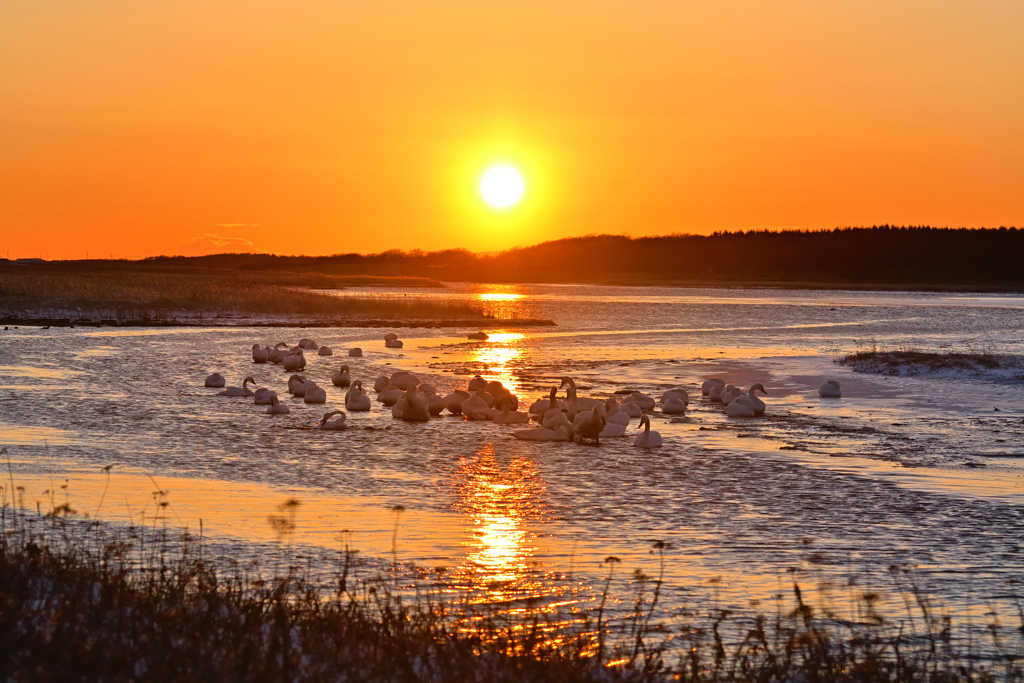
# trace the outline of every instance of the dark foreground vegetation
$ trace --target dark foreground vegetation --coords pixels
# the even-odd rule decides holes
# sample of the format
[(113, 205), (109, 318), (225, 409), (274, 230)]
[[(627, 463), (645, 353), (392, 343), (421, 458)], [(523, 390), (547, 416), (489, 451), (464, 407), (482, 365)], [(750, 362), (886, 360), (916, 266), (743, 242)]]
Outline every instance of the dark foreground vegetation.
[(1013, 354), (999, 353), (989, 348), (968, 348), (964, 350), (927, 350), (911, 345), (904, 345), (894, 348), (879, 346), (874, 340), (866, 343), (862, 342), (854, 352), (835, 358), (837, 364), (848, 366), (859, 372), (897, 376), (915, 376), (925, 374), (976, 375), (988, 375), (1014, 381), (1024, 380), (1024, 358)]
[(308, 273), (235, 271), (213, 269), (164, 267), (132, 262), (67, 262), (16, 264), (0, 263), (0, 317), (4, 322), (86, 324), (106, 321), (119, 323), (164, 324), (180, 321), (195, 324), (198, 318), (264, 317), (287, 321), (359, 324), (371, 320), (462, 321), (478, 325), (485, 317), (480, 307), (460, 302), (400, 295), (372, 294), (357, 298), (336, 296), (312, 290), (371, 284), (398, 286), (441, 286), (425, 278), (389, 278)]
[(291, 257), (250, 254), (230, 254), (200, 257), (160, 257), (145, 261), (153, 266), (188, 265), (265, 273), (277, 271), (310, 272), (350, 275), (420, 276), (446, 281), (628, 284), (727, 285), (765, 285), (798, 287), (1020, 289), (1024, 284), (1021, 256), (1024, 252), (1024, 230), (1013, 228), (967, 230), (939, 228), (882, 226), (815, 231), (757, 231), (634, 238), (602, 235), (558, 240), (490, 255), (477, 255), (462, 249), (433, 252), (393, 250), (371, 255), (345, 254), (323, 257)]
[[(155, 525), (120, 529), (80, 519), (66, 503), (33, 515), (11, 501), (11, 489), (4, 485), (0, 540), (0, 676), (6, 681), (86, 680), (205, 681), (671, 681), (1024, 681), (1024, 621), (1004, 628), (992, 617), (985, 643), (956, 639), (953, 626), (914, 585), (911, 572), (891, 569), (907, 600), (908, 619), (897, 624), (875, 613), (876, 594), (861, 593), (858, 618), (849, 620), (806, 603), (797, 585), (774, 615), (688, 614), (678, 623), (659, 623), (653, 619), (662, 587), (660, 580), (634, 573), (630, 616), (610, 620), (606, 612), (611, 574), (597, 603), (587, 609), (542, 610), (539, 605), (475, 604), (468, 599), (438, 598), (436, 594), (394, 590), (390, 579), (358, 577), (354, 552), (339, 551), (334, 580), (316, 583), (292, 565), (267, 576), (259, 567), (213, 558), (200, 535), (171, 534)], [(605, 563), (614, 572), (615, 557)]]

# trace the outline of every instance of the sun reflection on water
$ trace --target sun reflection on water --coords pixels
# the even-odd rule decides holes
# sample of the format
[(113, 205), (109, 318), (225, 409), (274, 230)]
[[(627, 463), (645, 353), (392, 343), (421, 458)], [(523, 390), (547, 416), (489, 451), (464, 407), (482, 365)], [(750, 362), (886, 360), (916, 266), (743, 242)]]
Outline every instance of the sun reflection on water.
[(454, 479), (457, 498), (456, 506), (467, 514), (472, 525), (472, 539), (466, 542), (467, 554), (456, 571), (457, 580), (477, 593), (479, 602), (502, 602), (540, 596), (547, 591), (542, 582), (543, 577), (534, 560), (536, 535), (528, 526), (543, 517), (546, 484), (540, 479), (536, 463), (517, 455), (502, 463), (495, 455), (493, 444), (489, 443), (472, 456), (462, 458), (458, 464)]

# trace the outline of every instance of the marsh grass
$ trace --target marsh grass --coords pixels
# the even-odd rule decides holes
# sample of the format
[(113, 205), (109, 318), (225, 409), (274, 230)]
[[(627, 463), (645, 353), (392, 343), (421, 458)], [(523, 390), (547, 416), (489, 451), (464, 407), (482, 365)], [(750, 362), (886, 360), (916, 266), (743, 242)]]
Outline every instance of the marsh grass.
[[(427, 588), (398, 591), (388, 576), (364, 576), (357, 554), (346, 542), (338, 552), (332, 579), (315, 581), (294, 563), (262, 565), (218, 558), (201, 534), (172, 530), (167, 493), (156, 487), (153, 511), (126, 529), (87, 518), (51, 492), (51, 510), (26, 511), (9, 468), (0, 495), (0, 670), (5, 680), (432, 681), (908, 681), (1022, 681), (1024, 615), (1015, 598), (1021, 626), (1006, 629), (993, 618), (986, 647), (955, 639), (953, 627), (916, 584), (911, 569), (891, 567), (896, 587), (906, 599), (907, 618), (894, 623), (876, 611), (877, 593), (860, 593), (855, 616), (842, 618), (826, 607), (812, 607), (795, 581), (789, 596), (778, 595), (775, 615), (737, 614), (718, 608), (707, 614), (684, 613), (658, 621), (666, 544), (656, 540), (650, 548), (660, 559), (659, 577), (633, 572), (626, 615), (610, 618), (605, 607), (612, 603), (618, 558), (607, 557), (599, 601), (589, 609), (509, 609), (509, 604), (480, 604), (466, 595), (444, 600)], [(289, 498), (270, 519), (284, 550), (299, 502)]]
[[(20, 267), (7, 266), (0, 271), (0, 316), (16, 317), (31, 314), (35, 317), (128, 320), (164, 320), (185, 316), (276, 316), (324, 319), (397, 318), (408, 319), (481, 319), (485, 317), (480, 307), (434, 298), (380, 294), (361, 297), (338, 297), (309, 289), (337, 289), (353, 283), (353, 278), (310, 273), (259, 272), (187, 269), (171, 270), (136, 269), (92, 270), (78, 268)], [(403, 278), (354, 278), (359, 281), (369, 279), (394, 285)]]
[(972, 342), (967, 344), (963, 350), (947, 349), (936, 351), (929, 351), (912, 344), (901, 344), (891, 347), (881, 345), (875, 340), (857, 340), (854, 352), (845, 355), (833, 354), (836, 364), (852, 367), (855, 371), (891, 375), (918, 375), (923, 372), (936, 373), (984, 374), (989, 372), (1003, 370), (1021, 370), (1011, 379), (1024, 379), (1024, 359), (1012, 354), (1001, 353), (992, 347)]

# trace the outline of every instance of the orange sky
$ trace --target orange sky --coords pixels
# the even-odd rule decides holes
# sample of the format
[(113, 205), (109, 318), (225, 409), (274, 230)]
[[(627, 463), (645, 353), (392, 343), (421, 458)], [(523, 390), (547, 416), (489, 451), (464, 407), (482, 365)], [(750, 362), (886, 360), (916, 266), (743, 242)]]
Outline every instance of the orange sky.
[[(642, 234), (784, 227), (812, 228), (880, 223), (962, 226), (1024, 225), (1024, 3), (1018, 1), (839, 1), (519, 0), (513, 3), (460, 0), (150, 0), (0, 2), (0, 256), (85, 257), (255, 249), (286, 254), (462, 247), (485, 251), (592, 232)], [(475, 180), (488, 162), (499, 159), (517, 164), (528, 178), (526, 202), (505, 214), (485, 209), (476, 196)]]

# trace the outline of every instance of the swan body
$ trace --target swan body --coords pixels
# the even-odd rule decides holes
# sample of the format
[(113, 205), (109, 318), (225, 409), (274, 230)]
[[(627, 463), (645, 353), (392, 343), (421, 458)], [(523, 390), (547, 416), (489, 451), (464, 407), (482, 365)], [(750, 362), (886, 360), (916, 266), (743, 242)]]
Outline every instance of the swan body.
[(332, 383), (334, 386), (343, 388), (349, 386), (351, 382), (348, 365), (343, 365), (332, 374)]
[(269, 347), (262, 347), (256, 342), (252, 347), (251, 352), (252, 358), (255, 363), (266, 363), (268, 360), (270, 355), (270, 351)]
[(326, 403), (327, 397), (326, 390), (318, 386), (312, 382), (308, 382), (304, 396), (304, 403), (309, 404), (321, 404)]
[(574, 402), (578, 410), (589, 410), (598, 405), (602, 405), (602, 401), (587, 397), (578, 397), (577, 388), (574, 380), (569, 377), (562, 377), (560, 387), (564, 386), (568, 386), (567, 391), (567, 400)]
[(585, 440), (593, 440), (595, 444), (599, 444), (599, 438), (606, 425), (602, 412), (604, 406), (594, 406), (589, 413), (583, 413), (583, 419), (574, 425), (574, 429), (575, 439), (581, 443)]
[(247, 384), (251, 382), (255, 385), (255, 381), (251, 376), (245, 378), (241, 387), (228, 387), (222, 391), (217, 393), (216, 396), (239, 397), (253, 397), (255, 393), (247, 388)]
[(417, 392), (421, 394), (431, 393), (432, 394), (436, 394), (438, 390), (434, 386), (428, 383), (417, 384)]
[(471, 333), (467, 335), (467, 339), (474, 340), (488, 340), (490, 336), (481, 331), (479, 332)]
[(287, 344), (283, 342), (279, 342), (271, 351), (268, 360), (275, 364), (281, 364), (285, 356), (288, 355), (288, 348)]
[(604, 429), (601, 432), (599, 436), (603, 438), (618, 437), (624, 436), (626, 432), (627, 426), (622, 424), (608, 422), (606, 421)]
[(285, 371), (292, 372), (303, 369), (307, 363), (301, 349), (297, 353), (286, 356), (282, 362), (283, 368)]
[(222, 388), (225, 386), (226, 382), (225, 378), (219, 373), (216, 372), (209, 375), (205, 380), (204, 386), (208, 388)]
[(510, 410), (512, 407), (511, 402), (507, 397), (503, 397), (500, 404), (501, 408), (500, 412), (493, 418), (493, 422), (497, 424), (529, 424), (530, 418), (528, 414)]
[(270, 405), (265, 412), (268, 414), (275, 415), (286, 414), (290, 413), (290, 409), (288, 405), (280, 403), (280, 402), (276, 394), (271, 399)]
[(382, 390), (378, 395), (377, 398), (383, 405), (388, 407), (396, 405), (403, 395), (403, 391), (394, 385), (389, 385)]
[(469, 381), (468, 386), (468, 391), (472, 392), (479, 391), (487, 387), (487, 381), (483, 379), (480, 375), (477, 375)]
[(391, 385), (390, 378), (386, 376), (379, 376), (375, 381), (373, 387), (374, 391), (378, 393), (382, 391), (387, 387)]
[(419, 385), (419, 380), (413, 373), (406, 371), (396, 371), (390, 378), (390, 383), (402, 390), (407, 390), (410, 385)]
[(650, 430), (650, 418), (646, 415), (642, 415), (639, 425), (644, 427), (644, 432), (636, 436), (633, 443), (634, 447), (647, 448), (654, 448), (662, 446), (663, 440), (659, 432)]
[(614, 398), (608, 398), (605, 404), (605, 419), (607, 424), (612, 424), (621, 425), (624, 427), (629, 426), (630, 416), (621, 410), (617, 402)]
[(260, 388), (255, 390), (254, 397), (254, 405), (271, 405), (273, 399), (277, 397), (277, 393), (266, 388)]
[(687, 404), (684, 400), (675, 395), (671, 395), (667, 400), (663, 401), (662, 410), (663, 413), (671, 415), (678, 415), (686, 413)]
[(462, 403), (470, 397), (470, 393), (460, 390), (456, 390), (445, 396), (443, 400), (444, 408), (448, 410), (449, 413), (457, 415), (462, 414)]
[(643, 416), (643, 409), (632, 400), (627, 399), (622, 402), (619, 407), (621, 411), (631, 418), (638, 418)]
[(736, 418), (750, 418), (755, 417), (755, 411), (754, 406), (747, 396), (741, 395), (732, 400), (726, 407), (726, 416)]
[(541, 442), (552, 441), (572, 441), (572, 434), (568, 424), (561, 424), (555, 430), (547, 429), (542, 427), (516, 431), (512, 433), (513, 437), (520, 440), (541, 441)]
[(401, 419), (408, 421), (429, 421), (431, 417), (426, 399), (418, 393), (416, 384), (410, 384), (401, 402), (403, 415), (402, 413)]
[(352, 384), (345, 396), (345, 405), (348, 411), (369, 411), (372, 406), (370, 399), (362, 388), (362, 384), (360, 380), (356, 380)]
[[(314, 427), (314, 429), (333, 430), (341, 430), (346, 428), (346, 413), (340, 410), (335, 410), (325, 414), (321, 420)], [(330, 417), (337, 415), (341, 416), (333, 420), (329, 419)]]
[(569, 419), (568, 415), (559, 408), (555, 407), (548, 410), (543, 416), (541, 422), (541, 426), (548, 429), (555, 429), (558, 424), (565, 424), (572, 428), (574, 424)]
[(754, 409), (755, 415), (759, 416), (764, 414), (767, 405), (755, 395), (755, 391), (760, 391), (766, 395), (768, 394), (761, 383), (755, 383), (750, 389), (747, 397)]
[(488, 405), (482, 395), (486, 392), (478, 391), (472, 395), (462, 403), (461, 408), (463, 414), (470, 420), (478, 421), (491, 420), (498, 414), (498, 411)]
[(828, 380), (828, 381), (819, 386), (819, 396), (829, 398), (837, 398), (841, 397), (840, 383), (835, 380)]
[(720, 384), (716, 383), (710, 387), (708, 395), (711, 402), (722, 402), (722, 394), (727, 386), (723, 383)]
[(402, 341), (398, 339), (393, 339), (385, 343), (385, 347), (390, 348), (403, 348), (404, 345)]
[(733, 400), (741, 395), (742, 391), (736, 386), (729, 384), (722, 392), (720, 398), (722, 403), (726, 405), (730, 404)]
[(712, 386), (719, 385), (725, 386), (725, 382), (719, 378), (710, 378), (703, 383), (701, 388), (701, 392), (703, 396), (709, 396)]
[(321, 346), (318, 351), (318, 356), (333, 356), (333, 352), (331, 348), (327, 346)]
[(660, 401), (663, 405), (667, 400), (673, 396), (681, 400), (687, 405), (690, 401), (688, 392), (682, 388), (673, 388), (675, 389), (670, 389), (662, 394)]
[(629, 397), (643, 410), (653, 410), (656, 403), (653, 397), (650, 396), (641, 392), (632, 392)]
[(436, 394), (436, 392), (428, 392), (424, 391), (423, 396), (427, 403), (427, 407), (429, 412), (432, 417), (439, 416), (445, 407), (444, 398)]
[(298, 347), (302, 349), (317, 350), (318, 346), (313, 340), (307, 338), (303, 338), (298, 342)]
[(362, 357), (362, 348), (356, 347), (349, 350), (348, 355), (351, 357)]
[(385, 334), (384, 339), (385, 343), (386, 342), (394, 341), (398, 339), (398, 335), (394, 333), (390, 333)]
[(289, 393), (290, 393), (294, 396), (300, 397), (304, 396), (305, 390), (305, 383), (306, 379), (304, 376), (293, 374), (288, 380), (287, 384)]

